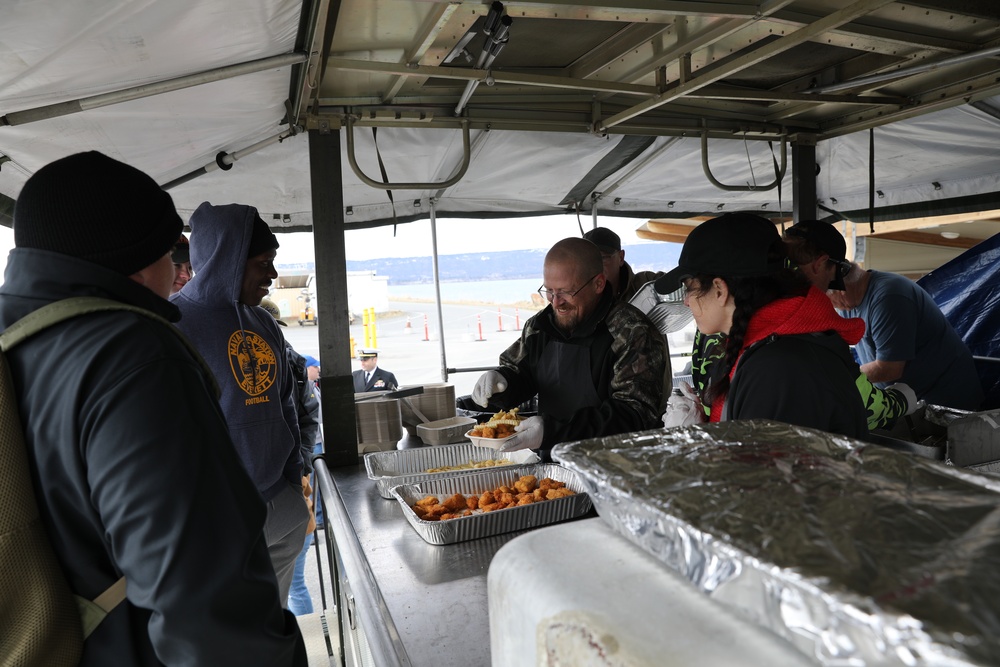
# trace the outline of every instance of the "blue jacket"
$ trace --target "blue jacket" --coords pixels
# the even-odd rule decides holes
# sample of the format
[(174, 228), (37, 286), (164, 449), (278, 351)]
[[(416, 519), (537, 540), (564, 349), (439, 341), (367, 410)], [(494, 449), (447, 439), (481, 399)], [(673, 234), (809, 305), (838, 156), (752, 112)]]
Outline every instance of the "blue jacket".
[(284, 483), (301, 486), (302, 463), (298, 422), (292, 395), (296, 388), (285, 354), (285, 340), (273, 317), (260, 306), (248, 306), (239, 302), (241, 288), (256, 210), (249, 206), (236, 204), (213, 206), (206, 201), (191, 216), (190, 256), (196, 275), (170, 300), (181, 310), (182, 318), (178, 325), (200, 352), (214, 373), (221, 391), (220, 404), (239, 456), (264, 499), (268, 501), (280, 492)]

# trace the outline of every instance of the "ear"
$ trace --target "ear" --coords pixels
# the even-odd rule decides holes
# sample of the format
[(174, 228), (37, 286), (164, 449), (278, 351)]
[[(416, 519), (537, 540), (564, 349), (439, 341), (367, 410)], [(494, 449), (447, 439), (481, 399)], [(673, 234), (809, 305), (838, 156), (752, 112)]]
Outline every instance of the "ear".
[(604, 288), (607, 283), (605, 275), (602, 273), (594, 279), (595, 283), (596, 293), (599, 294), (603, 293)]
[(826, 265), (830, 255), (822, 254), (811, 262), (809, 265), (812, 271), (811, 275), (818, 275), (822, 272)]
[(728, 301), (730, 297), (730, 292), (728, 286), (725, 281), (717, 277), (713, 279), (711, 294), (712, 296), (724, 302)]

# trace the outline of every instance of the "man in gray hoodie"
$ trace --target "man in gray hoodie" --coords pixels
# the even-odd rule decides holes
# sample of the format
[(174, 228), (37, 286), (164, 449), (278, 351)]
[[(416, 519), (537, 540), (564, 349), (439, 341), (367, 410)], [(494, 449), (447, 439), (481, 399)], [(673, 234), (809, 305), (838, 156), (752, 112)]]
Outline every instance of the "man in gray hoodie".
[(259, 306), (277, 275), (273, 262), (279, 242), (253, 207), (237, 204), (214, 206), (205, 201), (191, 216), (190, 258), (197, 273), (171, 300), (183, 314), (178, 326), (196, 346), (215, 375), (221, 391), (220, 403), (238, 454), (268, 507), (264, 534), (279, 586), (279, 600), (286, 603), (295, 561), (301, 550), (310, 516), (303, 494), (299, 428), (293, 398), (295, 384), (286, 360), (284, 339), (272, 316)]

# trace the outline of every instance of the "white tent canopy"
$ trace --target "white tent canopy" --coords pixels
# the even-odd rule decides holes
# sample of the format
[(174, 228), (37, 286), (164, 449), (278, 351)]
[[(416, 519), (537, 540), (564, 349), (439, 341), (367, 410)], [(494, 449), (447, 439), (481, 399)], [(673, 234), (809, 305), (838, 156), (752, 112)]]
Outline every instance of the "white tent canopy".
[[(183, 216), (204, 200), (251, 202), (277, 229), (309, 229), (313, 224), (307, 130), (339, 126), (347, 114), (355, 114), (354, 141), (359, 168), (373, 180), (382, 181), (370, 125), (379, 125), (378, 146), (389, 182), (433, 183), (449, 178), (463, 161), (462, 130), (439, 110), (443, 79), (396, 77), (396, 101), (385, 92), (391, 76), (322, 64), (325, 58), (361, 63), (415, 62), (427, 67), (463, 41), (475, 56), (480, 38), (447, 33), (467, 19), (481, 21), (489, 3), (347, 0), (337, 3), (257, 0), (234, 7), (224, 1), (108, 2), (98, 3), (29, 2), (6, 7), (0, 30), (0, 123), (0, 194), (14, 200), (27, 177), (49, 161), (77, 151), (99, 150), (139, 167), (164, 184), (207, 167), (209, 172), (170, 189)], [(865, 212), (869, 196), (869, 135), (864, 130), (840, 135), (846, 111), (815, 120), (821, 104), (795, 118), (792, 101), (771, 103), (770, 116), (751, 115), (765, 103), (699, 98), (641, 127), (624, 123), (594, 133), (574, 117), (551, 121), (552, 109), (574, 109), (581, 91), (529, 86), (479, 85), (465, 112), (470, 125), (471, 157), (467, 173), (452, 187), (393, 191), (393, 205), (385, 191), (366, 186), (350, 169), (343, 141), (343, 202), (346, 226), (426, 217), (432, 198), (439, 216), (482, 217), (597, 210), (618, 216), (683, 217), (736, 209), (789, 212), (794, 188), (792, 152), (780, 189), (734, 192), (715, 188), (704, 173), (699, 125), (712, 128), (707, 157), (713, 176), (725, 184), (759, 186), (774, 182), (782, 129), (798, 142), (808, 131), (818, 136), (816, 196), (822, 211)], [(909, 96), (912, 114), (901, 104), (889, 108), (896, 121), (874, 129), (876, 207), (885, 219), (997, 206), (1000, 178), (1000, 128), (992, 88), (981, 84), (985, 72), (1000, 69), (995, 56), (986, 55), (970, 73), (950, 71), (932, 82), (947, 104), (926, 95), (918, 99), (904, 84), (888, 83), (880, 94)], [(704, 34), (732, 24), (735, 5), (710, 5), (696, 13), (690, 3), (518, 3), (506, 4), (512, 17), (507, 72), (554, 72), (547, 60), (573, 62), (560, 73), (581, 77), (580, 44), (597, 44), (589, 53), (611, 57), (614, 44), (641, 30), (639, 18), (663, 22), (633, 39), (636, 53), (668, 35), (685, 11)], [(903, 6), (870, 1), (869, 19), (885, 27), (832, 31), (833, 39), (854, 33), (873, 43), (894, 42), (910, 59), (871, 69), (881, 72), (990, 45), (997, 36), (997, 17), (952, 17), (950, 43), (927, 19), (905, 35), (885, 18)], [(558, 5), (579, 30), (577, 41), (526, 44), (516, 40), (558, 17)], [(793, 8), (822, 21), (845, 3), (823, 10), (784, 1), (772, 16), (791, 34)], [(656, 73), (603, 75), (599, 67), (586, 80), (641, 88)], [(702, 51), (725, 42), (690, 38), (694, 63)], [(247, 155), (239, 152), (284, 133), (283, 140)], [(747, 21), (741, 30), (764, 41), (759, 21)], [(971, 81), (965, 100), (947, 87), (960, 80)], [(214, 168), (219, 154), (238, 158), (229, 171)], [(186, 87), (135, 99), (153, 87), (172, 88), (174, 82)], [(50, 117), (53, 104), (82, 111)], [(620, 144), (646, 138), (622, 158)], [(615, 164), (606, 172), (592, 173), (604, 157)], [(803, 62), (795, 81), (808, 75), (815, 63)], [(494, 106), (505, 110), (493, 123), (484, 120)], [(628, 16), (617, 22), (602, 14), (612, 10)], [(859, 116), (878, 117), (871, 108), (859, 105)], [(609, 110), (616, 97), (596, 95)], [(621, 107), (643, 97), (625, 94)], [(314, 91), (311, 104), (295, 105)], [(517, 112), (532, 122), (514, 123)], [(771, 87), (784, 94), (795, 85)], [(423, 98), (408, 89), (420, 84)], [(805, 45), (819, 45), (825, 32)], [(289, 108), (300, 114), (289, 124)], [(675, 64), (664, 65), (667, 80)]]

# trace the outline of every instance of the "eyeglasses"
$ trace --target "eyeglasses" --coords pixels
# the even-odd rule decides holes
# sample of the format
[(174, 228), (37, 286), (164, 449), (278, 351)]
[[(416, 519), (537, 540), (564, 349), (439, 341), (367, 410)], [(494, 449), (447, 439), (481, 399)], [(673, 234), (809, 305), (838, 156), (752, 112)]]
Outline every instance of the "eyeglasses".
[(586, 281), (579, 289), (572, 291), (555, 291), (546, 289), (543, 284), (537, 291), (540, 296), (551, 302), (557, 297), (563, 300), (570, 300), (591, 283), (592, 281), (603, 273), (603, 272), (596, 274)]
[(851, 263), (845, 260), (836, 260), (828, 257), (827, 262), (835, 266), (837, 276), (844, 279), (850, 272), (852, 268)]

